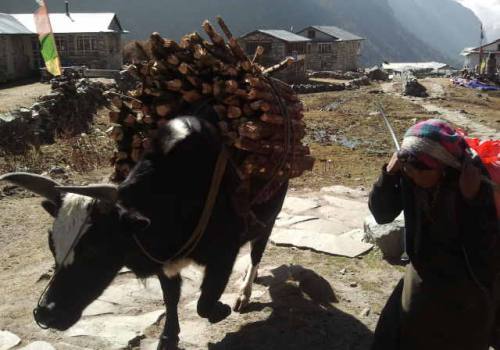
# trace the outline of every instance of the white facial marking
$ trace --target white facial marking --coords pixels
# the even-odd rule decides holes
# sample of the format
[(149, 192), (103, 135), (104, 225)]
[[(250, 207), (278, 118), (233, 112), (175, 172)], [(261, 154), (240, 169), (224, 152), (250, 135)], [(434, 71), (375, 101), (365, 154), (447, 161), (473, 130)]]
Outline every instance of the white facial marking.
[(163, 151), (166, 155), (178, 142), (186, 138), (190, 133), (189, 129), (183, 121), (174, 119), (169, 123), (172, 131), (172, 137), (166, 140), (163, 145)]
[(68, 266), (72, 264), (74, 260), (74, 252), (70, 251), (75, 240), (81, 234), (80, 238), (88, 229), (90, 225), (89, 218), (91, 207), (93, 200), (92, 198), (75, 194), (68, 194), (64, 196), (62, 205), (54, 222), (52, 233), (52, 239), (54, 246), (56, 263)]

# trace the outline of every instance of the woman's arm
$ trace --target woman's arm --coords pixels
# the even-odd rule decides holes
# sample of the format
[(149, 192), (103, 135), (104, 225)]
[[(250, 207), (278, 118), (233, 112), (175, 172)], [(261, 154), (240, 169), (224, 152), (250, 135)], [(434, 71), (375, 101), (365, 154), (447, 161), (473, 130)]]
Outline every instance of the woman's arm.
[(386, 224), (392, 222), (401, 212), (403, 208), (403, 204), (401, 192), (401, 176), (400, 172), (392, 174), (387, 171), (385, 165), (378, 180), (374, 185), (369, 197), (369, 208), (377, 223), (382, 224)]

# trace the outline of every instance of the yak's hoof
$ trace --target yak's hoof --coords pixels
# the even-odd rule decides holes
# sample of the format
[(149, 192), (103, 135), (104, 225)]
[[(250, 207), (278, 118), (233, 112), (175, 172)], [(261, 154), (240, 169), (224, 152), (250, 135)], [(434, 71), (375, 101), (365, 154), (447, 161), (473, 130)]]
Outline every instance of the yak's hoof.
[(205, 308), (199, 305), (198, 306), (198, 313), (200, 317), (205, 318), (211, 323), (217, 323), (223, 320), (228, 317), (231, 313), (231, 309), (228, 305), (224, 304), (218, 301), (216, 303), (209, 311)]
[(250, 299), (248, 296), (243, 293), (236, 299), (233, 309), (233, 310), (240, 313), (244, 311), (244, 309), (248, 306)]
[(169, 337), (165, 335), (161, 335), (159, 343), (157, 349), (158, 350), (178, 350), (179, 348), (178, 349), (179, 338), (177, 337)]
[(208, 318), (209, 322), (213, 324), (216, 323), (220, 322), (226, 318), (231, 314), (231, 310), (230, 306), (227, 305), (220, 302), (217, 302)]

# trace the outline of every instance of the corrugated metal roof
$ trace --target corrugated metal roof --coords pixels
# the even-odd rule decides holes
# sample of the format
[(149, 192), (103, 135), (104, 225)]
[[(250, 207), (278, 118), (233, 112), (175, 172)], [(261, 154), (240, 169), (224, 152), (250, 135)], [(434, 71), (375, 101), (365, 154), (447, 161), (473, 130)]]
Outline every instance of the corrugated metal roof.
[(399, 72), (410, 70), (416, 71), (423, 70), (438, 70), (442, 69), (451, 68), (448, 64), (444, 63), (436, 62), (416, 62), (414, 63), (395, 63), (383, 64), (383, 69), (388, 70)]
[(32, 32), (31, 32), (17, 20), (15, 18), (8, 14), (2, 13), (0, 13), (0, 34), (32, 34)]
[(257, 32), (260, 32), (274, 37), (281, 40), (288, 42), (306, 42), (311, 41), (311, 40), (307, 38), (293, 33), (285, 30), (257, 30)]
[[(87, 33), (110, 32), (120, 32), (111, 28), (115, 15), (114, 13), (71, 13), (69, 18), (65, 13), (51, 13), (50, 16), (53, 32), (62, 34), (65, 33)], [(33, 14), (11, 14), (15, 18), (33, 33), (36, 33), (36, 29)]]
[(315, 29), (339, 40), (344, 41), (364, 40), (364, 39), (356, 35), (334, 26), (313, 26), (311, 27)]

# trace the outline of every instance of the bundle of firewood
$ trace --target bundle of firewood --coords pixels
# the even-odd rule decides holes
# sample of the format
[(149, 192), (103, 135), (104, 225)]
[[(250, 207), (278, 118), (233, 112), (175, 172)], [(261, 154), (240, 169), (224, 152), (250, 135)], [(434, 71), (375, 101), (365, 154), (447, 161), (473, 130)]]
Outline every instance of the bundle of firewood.
[(219, 119), (218, 125), (229, 147), (237, 156), (238, 173), (243, 181), (250, 182), (255, 179), (279, 182), (295, 177), (312, 168), (314, 160), (310, 155), (309, 148), (300, 143), (306, 133), (303, 118), (303, 106), (290, 86), (269, 76), (275, 72), (283, 69), (294, 63), (291, 58), (271, 68), (264, 68), (257, 63), (264, 50), (258, 47), (253, 58), (248, 58), (220, 16), (218, 22), (228, 41), (223, 38), (207, 20), (202, 27), (210, 40), (206, 40), (197, 33), (186, 35), (178, 42), (162, 38), (159, 33), (153, 33), (148, 43), (150, 60), (135, 63), (124, 68), (127, 74), (134, 77), (136, 84), (123, 94), (109, 92), (108, 97), (113, 107), (109, 117), (114, 125), (107, 133), (117, 142), (117, 149), (112, 161), (115, 167), (114, 180), (118, 182), (125, 178), (133, 165), (138, 161), (144, 152), (150, 151), (157, 129), (179, 114), (193, 110), (196, 105), (209, 104), (218, 115)]

